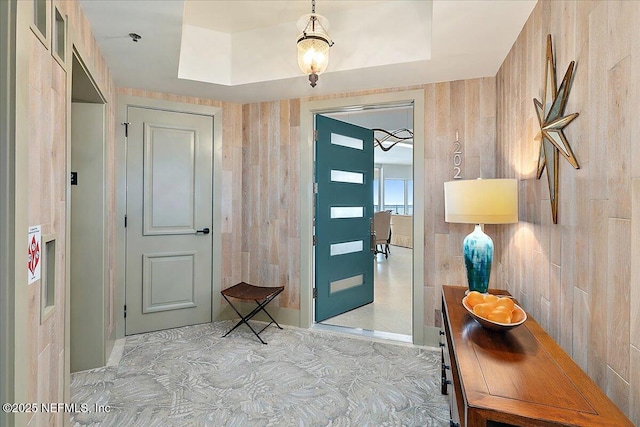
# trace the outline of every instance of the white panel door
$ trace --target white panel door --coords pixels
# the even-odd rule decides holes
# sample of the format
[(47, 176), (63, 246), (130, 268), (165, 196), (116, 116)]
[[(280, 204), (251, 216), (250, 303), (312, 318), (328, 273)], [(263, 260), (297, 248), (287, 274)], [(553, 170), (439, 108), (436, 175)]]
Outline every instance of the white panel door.
[(128, 107), (127, 114), (128, 127), (127, 150), (127, 203), (126, 312), (125, 331), (127, 335), (207, 322), (211, 322), (212, 244), (210, 230), (212, 223), (212, 153), (213, 117), (133, 107)]

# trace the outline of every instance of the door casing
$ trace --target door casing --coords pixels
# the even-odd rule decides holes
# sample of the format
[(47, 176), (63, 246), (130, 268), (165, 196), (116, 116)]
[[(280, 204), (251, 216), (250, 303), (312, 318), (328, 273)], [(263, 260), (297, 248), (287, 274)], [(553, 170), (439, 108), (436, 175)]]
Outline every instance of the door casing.
[[(313, 243), (313, 228), (314, 136), (314, 127), (313, 120), (314, 114), (342, 111), (357, 107), (374, 105), (381, 106), (412, 102), (414, 107), (414, 231), (414, 243), (422, 242), (424, 233), (424, 215), (415, 215), (418, 212), (423, 213), (425, 204), (424, 189), (424, 149), (425, 143), (424, 124), (425, 95), (423, 90), (411, 90), (331, 99), (303, 101), (300, 107), (300, 181), (300, 226), (301, 248), (300, 259), (301, 273), (300, 306), (301, 310), (300, 327), (309, 328), (313, 323), (313, 304), (312, 291), (314, 284)], [(437, 328), (424, 328), (424, 274), (423, 270), (424, 248), (422, 244), (415, 244), (413, 250), (413, 316), (412, 334), (414, 344), (420, 345), (434, 341), (432, 335), (437, 337)]]
[(219, 294), (222, 288), (221, 264), (222, 250), (222, 235), (221, 231), (222, 219), (221, 201), (222, 187), (222, 108), (202, 105), (125, 95), (118, 96), (116, 137), (117, 141), (116, 165), (116, 210), (117, 214), (116, 247), (117, 264), (116, 275), (116, 338), (123, 338), (125, 334), (124, 310), (125, 296), (125, 250), (126, 246), (124, 222), (124, 217), (126, 213), (126, 149), (125, 126), (120, 124), (126, 122), (128, 106), (185, 113), (208, 115), (213, 116), (213, 216), (211, 230), (213, 243), (212, 252), (212, 316), (214, 320), (218, 319), (222, 309)]
[[(106, 335), (110, 313), (106, 312), (109, 286), (107, 279), (108, 250), (106, 241), (108, 232), (106, 209), (107, 199), (107, 150), (106, 146), (107, 100), (99, 83), (94, 77), (95, 73), (84, 60), (87, 56), (81, 53), (75, 42), (68, 57), (67, 66), (68, 109), (67, 114), (67, 177), (73, 171), (79, 172), (79, 181), (82, 185), (73, 189), (68, 182), (66, 192), (67, 205), (66, 216), (66, 287), (68, 294), (65, 313), (68, 318), (66, 340), (69, 372), (102, 366), (106, 363), (114, 343), (114, 334)], [(96, 254), (94, 261), (86, 264), (87, 258), (77, 257), (79, 248)], [(89, 301), (79, 296), (78, 290), (94, 296)], [(78, 129), (90, 123), (85, 135), (78, 136)], [(92, 212), (90, 222), (82, 219), (87, 212)], [(90, 346), (92, 351), (86, 351), (84, 346)], [(83, 300), (83, 304), (78, 304), (78, 299)]]

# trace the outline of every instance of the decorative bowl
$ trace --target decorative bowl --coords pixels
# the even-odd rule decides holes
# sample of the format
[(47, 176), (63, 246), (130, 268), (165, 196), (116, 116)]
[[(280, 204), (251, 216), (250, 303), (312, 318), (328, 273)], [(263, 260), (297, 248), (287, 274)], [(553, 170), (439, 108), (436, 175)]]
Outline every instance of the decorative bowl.
[(484, 328), (496, 331), (506, 331), (519, 326), (527, 320), (527, 314), (519, 305), (515, 304), (513, 315), (512, 323), (508, 324), (496, 322), (481, 317), (474, 313), (472, 307), (468, 305), (466, 295), (462, 300), (462, 304), (469, 313), (471, 317), (475, 319)]

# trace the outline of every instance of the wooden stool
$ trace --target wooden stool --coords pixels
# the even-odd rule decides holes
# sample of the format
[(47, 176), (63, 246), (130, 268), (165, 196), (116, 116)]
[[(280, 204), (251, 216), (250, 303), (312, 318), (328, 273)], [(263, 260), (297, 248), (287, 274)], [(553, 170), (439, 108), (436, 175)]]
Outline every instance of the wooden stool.
[[(244, 282), (241, 282), (220, 292), (232, 308), (240, 317), (240, 321), (222, 337), (225, 337), (243, 323), (247, 325), (251, 330), (263, 344), (268, 344), (259, 336), (269, 325), (274, 324), (280, 329), (282, 328), (265, 309), (266, 305), (268, 304), (278, 295), (284, 290), (284, 286), (276, 287), (263, 287), (251, 285)], [(228, 297), (246, 301), (251, 300), (256, 301), (257, 307), (247, 315), (243, 316), (229, 300)], [(255, 331), (248, 321), (261, 311), (264, 311), (272, 321), (258, 332)]]

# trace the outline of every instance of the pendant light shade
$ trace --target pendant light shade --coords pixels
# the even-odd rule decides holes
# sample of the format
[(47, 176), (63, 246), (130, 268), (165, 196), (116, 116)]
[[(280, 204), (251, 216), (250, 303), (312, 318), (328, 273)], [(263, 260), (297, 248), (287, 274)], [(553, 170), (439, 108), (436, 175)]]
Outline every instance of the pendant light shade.
[(329, 51), (333, 43), (327, 32), (328, 22), (324, 17), (315, 13), (315, 0), (312, 0), (312, 13), (301, 17), (298, 23), (302, 32), (297, 39), (298, 60), (298, 64), (303, 73), (308, 74), (311, 86), (315, 87), (318, 79), (318, 75), (325, 71), (328, 65), (329, 57)]

